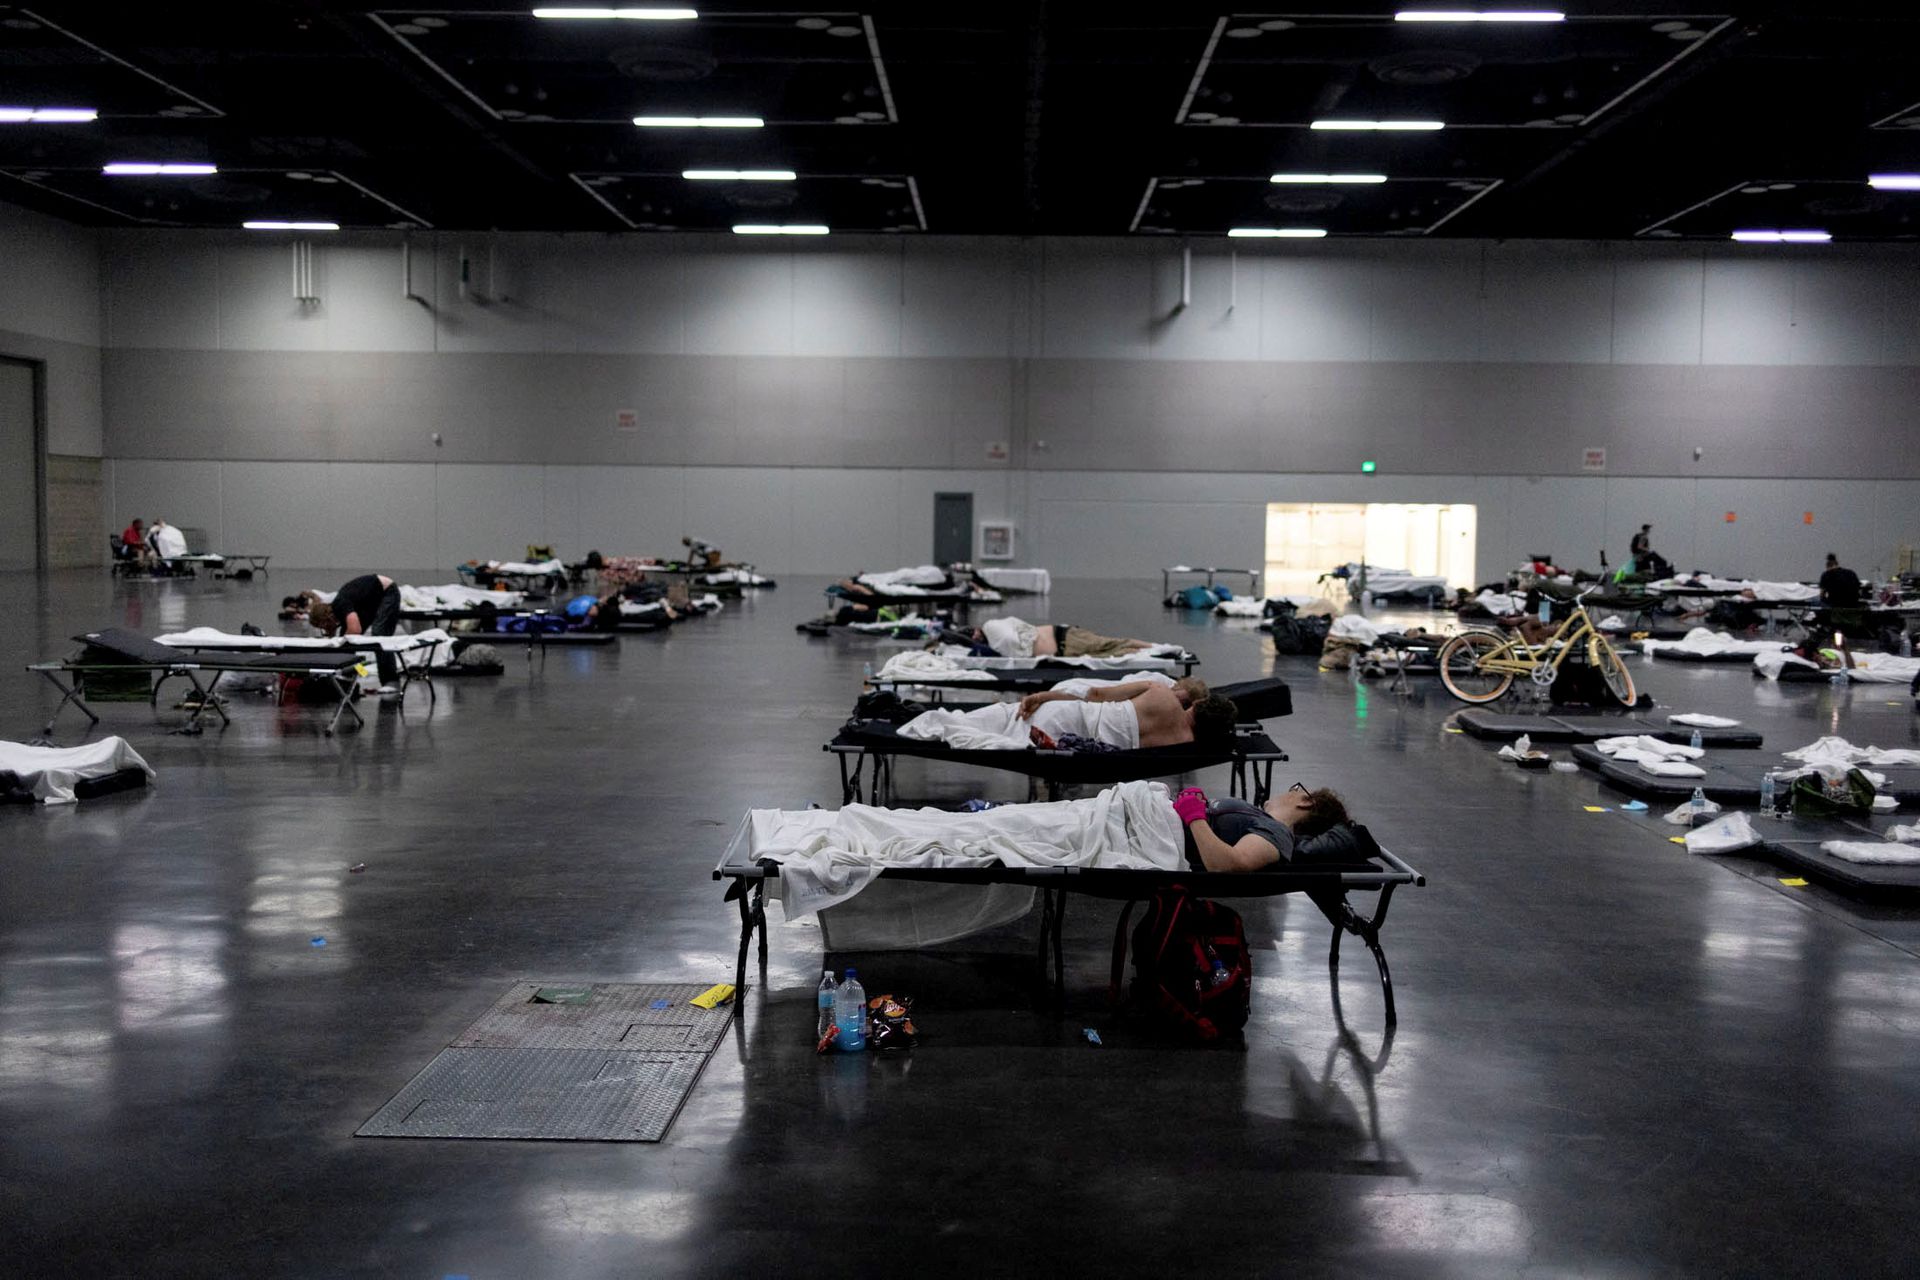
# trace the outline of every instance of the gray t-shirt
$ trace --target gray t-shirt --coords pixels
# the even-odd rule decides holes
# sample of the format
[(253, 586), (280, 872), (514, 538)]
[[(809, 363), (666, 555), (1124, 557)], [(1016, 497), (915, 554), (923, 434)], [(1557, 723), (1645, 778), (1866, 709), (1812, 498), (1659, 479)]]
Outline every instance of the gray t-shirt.
[(1234, 845), (1251, 832), (1275, 847), (1280, 863), (1290, 861), (1295, 845), (1295, 839), (1290, 829), (1253, 804), (1237, 798), (1221, 798), (1209, 802), (1208, 811), (1209, 824), (1217, 836), (1228, 845)]

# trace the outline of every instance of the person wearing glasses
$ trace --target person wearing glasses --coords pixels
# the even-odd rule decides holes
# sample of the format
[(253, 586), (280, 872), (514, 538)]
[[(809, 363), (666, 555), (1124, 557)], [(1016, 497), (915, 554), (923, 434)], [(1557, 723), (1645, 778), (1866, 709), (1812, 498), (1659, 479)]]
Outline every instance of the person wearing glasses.
[(1172, 804), (1189, 836), (1187, 859), (1195, 871), (1224, 872), (1253, 872), (1291, 860), (1296, 844), (1350, 821), (1350, 816), (1341, 798), (1330, 789), (1311, 790), (1297, 782), (1259, 807), (1239, 798), (1208, 799), (1199, 788), (1186, 788)]

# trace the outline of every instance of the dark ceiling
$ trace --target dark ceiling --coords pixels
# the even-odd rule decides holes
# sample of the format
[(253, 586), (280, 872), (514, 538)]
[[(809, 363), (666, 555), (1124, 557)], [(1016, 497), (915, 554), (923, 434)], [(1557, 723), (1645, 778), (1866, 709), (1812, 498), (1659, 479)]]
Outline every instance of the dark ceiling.
[[(83, 3), (0, 6), (0, 106), (94, 106), (95, 123), (0, 123), (0, 197), (84, 224), (233, 227), (245, 219), (319, 219), (346, 225), (606, 231), (723, 230), (737, 223), (824, 223), (838, 232), (1219, 235), (1234, 227), (1317, 227), (1336, 235), (1723, 239), (1735, 228), (1822, 228), (1844, 239), (1902, 239), (1920, 234), (1920, 194), (1870, 190), (1868, 173), (1920, 169), (1920, 5), (1776, 5), (1716, 13), (1646, 14), (1645, 6), (1567, 2), (1563, 24), (1395, 23), (1392, 5), (1315, 4), (1313, 14), (1233, 12), (1189, 3), (903, 3), (843, 12), (701, 3), (695, 22), (536, 20), (532, 0), (427, 9), (261, 1), (246, 3)], [(759, 115), (762, 129), (639, 129), (638, 115)], [(1309, 126), (1319, 118), (1440, 119), (1441, 132), (1327, 132)], [(106, 177), (107, 161), (213, 162), (217, 177)], [(693, 183), (678, 176), (684, 168), (791, 168), (793, 183)], [(1272, 172), (1386, 174), (1377, 185), (1272, 185)], [(1411, 9), (1460, 0), (1404, 0)]]

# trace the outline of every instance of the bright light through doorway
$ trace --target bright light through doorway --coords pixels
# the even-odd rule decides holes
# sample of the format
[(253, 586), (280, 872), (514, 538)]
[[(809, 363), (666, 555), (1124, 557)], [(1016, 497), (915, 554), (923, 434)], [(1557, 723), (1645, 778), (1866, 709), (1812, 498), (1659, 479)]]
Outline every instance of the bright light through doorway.
[[(1267, 595), (1314, 595), (1328, 592), (1320, 577), (1341, 565), (1363, 561), (1372, 567), (1404, 570), (1419, 576), (1443, 576), (1450, 587), (1473, 587), (1477, 531), (1477, 507), (1471, 504), (1337, 503), (1269, 503), (1267, 509), (1265, 582)], [(1346, 598), (1343, 584), (1334, 591), (1343, 602)]]

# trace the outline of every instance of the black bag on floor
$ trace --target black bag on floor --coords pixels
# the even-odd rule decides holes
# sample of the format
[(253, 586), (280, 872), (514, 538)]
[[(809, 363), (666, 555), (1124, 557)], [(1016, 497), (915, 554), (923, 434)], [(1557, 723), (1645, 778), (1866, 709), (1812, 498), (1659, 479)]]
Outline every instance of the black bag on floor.
[[(1250, 1012), (1252, 964), (1240, 916), (1229, 907), (1190, 895), (1183, 887), (1176, 885), (1155, 892), (1131, 938), (1135, 966), (1127, 1000), (1157, 1027), (1185, 1040), (1202, 1043), (1213, 1042), (1245, 1026)], [(1121, 914), (1116, 930), (1109, 996), (1118, 1005), (1128, 943), (1126, 928), (1134, 904), (1130, 902)]]
[(1322, 652), (1326, 638), (1331, 629), (1331, 619), (1325, 616), (1303, 616), (1294, 615), (1273, 618), (1271, 629), (1275, 651), (1280, 654), (1317, 656)]

